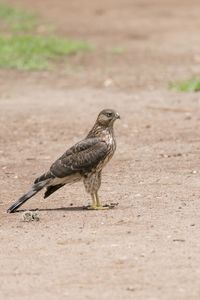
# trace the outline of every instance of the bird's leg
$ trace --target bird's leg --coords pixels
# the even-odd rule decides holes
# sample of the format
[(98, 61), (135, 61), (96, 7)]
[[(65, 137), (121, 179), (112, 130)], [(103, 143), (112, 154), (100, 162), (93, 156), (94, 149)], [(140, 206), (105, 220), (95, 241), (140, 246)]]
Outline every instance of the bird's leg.
[(97, 191), (95, 194), (96, 200), (96, 206), (98, 207), (102, 207), (102, 206), (99, 199)]
[(97, 191), (95, 194), (96, 198), (96, 203), (97, 209), (107, 209), (116, 207), (118, 204), (119, 203), (114, 203), (106, 204), (102, 206), (99, 199)]
[(92, 196), (92, 207), (96, 207), (96, 195), (94, 193), (90, 196)]
[(93, 210), (102, 210), (109, 209), (109, 206), (102, 206), (99, 199), (97, 192), (92, 194), (91, 193), (92, 199), (92, 205), (88, 206), (88, 209)]

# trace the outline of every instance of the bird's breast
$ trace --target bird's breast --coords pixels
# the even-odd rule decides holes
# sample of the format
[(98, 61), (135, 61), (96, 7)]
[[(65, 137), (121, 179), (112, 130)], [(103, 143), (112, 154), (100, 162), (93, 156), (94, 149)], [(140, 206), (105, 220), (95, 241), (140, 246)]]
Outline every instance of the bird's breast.
[(104, 140), (106, 143), (108, 147), (108, 153), (109, 151), (113, 154), (116, 149), (116, 142), (113, 134), (109, 133), (106, 133), (104, 136)]
[(101, 161), (97, 167), (97, 170), (99, 171), (103, 170), (102, 169), (108, 162), (112, 157), (116, 149), (116, 142), (114, 136), (111, 134), (106, 132), (103, 136), (103, 140), (107, 145), (107, 154), (103, 160)]

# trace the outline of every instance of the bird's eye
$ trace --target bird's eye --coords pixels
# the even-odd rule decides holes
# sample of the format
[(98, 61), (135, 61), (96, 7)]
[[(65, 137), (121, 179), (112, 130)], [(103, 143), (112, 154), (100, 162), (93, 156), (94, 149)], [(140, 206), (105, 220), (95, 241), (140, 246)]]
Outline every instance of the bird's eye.
[(112, 115), (111, 111), (110, 113), (109, 111), (106, 115), (108, 116), (106, 117), (111, 117)]

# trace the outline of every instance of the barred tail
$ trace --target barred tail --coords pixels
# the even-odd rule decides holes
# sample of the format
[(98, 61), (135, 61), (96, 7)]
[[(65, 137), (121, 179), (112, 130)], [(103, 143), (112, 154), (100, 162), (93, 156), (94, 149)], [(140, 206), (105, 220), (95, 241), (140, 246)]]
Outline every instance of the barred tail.
[(46, 180), (40, 182), (33, 184), (33, 185), (30, 190), (16, 201), (7, 211), (8, 213), (12, 213), (14, 212), (29, 199), (35, 195), (37, 193), (45, 186), (48, 181)]

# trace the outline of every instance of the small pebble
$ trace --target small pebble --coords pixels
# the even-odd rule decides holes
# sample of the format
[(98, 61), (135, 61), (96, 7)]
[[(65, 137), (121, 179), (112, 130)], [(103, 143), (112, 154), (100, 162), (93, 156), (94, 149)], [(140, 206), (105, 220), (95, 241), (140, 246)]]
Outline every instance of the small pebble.
[(130, 291), (135, 291), (135, 288), (133, 287), (127, 287), (127, 289), (125, 290)]
[(198, 172), (195, 170), (194, 170), (190, 173), (195, 174)]
[(113, 80), (111, 78), (107, 78), (104, 82), (103, 85), (104, 83), (104, 87), (108, 87), (112, 85), (113, 85)]

